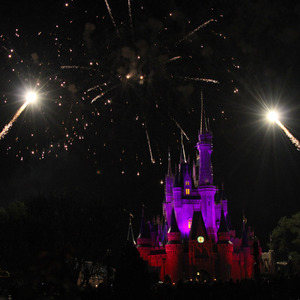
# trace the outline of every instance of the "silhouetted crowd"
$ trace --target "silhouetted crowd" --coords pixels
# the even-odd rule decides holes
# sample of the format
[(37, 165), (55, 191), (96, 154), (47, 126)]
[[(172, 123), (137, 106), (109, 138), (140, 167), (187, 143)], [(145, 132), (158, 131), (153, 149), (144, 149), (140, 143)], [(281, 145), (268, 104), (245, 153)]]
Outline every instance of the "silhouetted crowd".
[(237, 300), (241, 299), (246, 300), (251, 299), (260, 300), (293, 300), (300, 299), (300, 276), (295, 276), (291, 278), (278, 277), (270, 279), (244, 280), (237, 282), (230, 281), (228, 282), (214, 282), (213, 284), (209, 284), (189, 281), (190, 282), (180, 282), (175, 286), (163, 284), (154, 286), (150, 291), (149, 299), (164, 300), (194, 299), (209, 300), (219, 299), (226, 300)]

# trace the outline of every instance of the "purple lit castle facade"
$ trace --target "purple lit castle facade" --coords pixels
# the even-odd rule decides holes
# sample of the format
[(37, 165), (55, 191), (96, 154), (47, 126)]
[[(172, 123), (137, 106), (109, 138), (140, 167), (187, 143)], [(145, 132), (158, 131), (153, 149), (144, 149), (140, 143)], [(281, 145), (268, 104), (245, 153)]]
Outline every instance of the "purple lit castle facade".
[(219, 279), (226, 281), (231, 279), (238, 280), (254, 277), (259, 271), (261, 250), (258, 240), (254, 236), (254, 232), (247, 228), (245, 217), (242, 224), (243, 228), (241, 237), (237, 237), (235, 231), (231, 227), (226, 199), (213, 183), (213, 174), (211, 161), (212, 147), (212, 134), (208, 128), (204, 113), (202, 100), (201, 122), (197, 145), (197, 162), (192, 164), (186, 159), (183, 145), (180, 161), (173, 174), (170, 153), (168, 160), (168, 170), (165, 180), (165, 198), (162, 205), (164, 220), (164, 225), (159, 222), (146, 223), (143, 214), (141, 224), (140, 233), (137, 239), (137, 248), (141, 256), (148, 264), (149, 268), (158, 272), (162, 281), (168, 274), (173, 282), (192, 279), (209, 280)]

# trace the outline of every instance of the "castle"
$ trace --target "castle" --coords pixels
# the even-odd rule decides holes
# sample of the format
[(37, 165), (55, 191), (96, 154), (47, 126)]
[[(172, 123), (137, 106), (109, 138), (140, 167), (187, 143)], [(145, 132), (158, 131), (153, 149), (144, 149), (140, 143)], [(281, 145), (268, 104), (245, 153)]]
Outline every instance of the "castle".
[(259, 273), (260, 265), (261, 247), (252, 230), (247, 225), (246, 217), (243, 217), (241, 237), (237, 237), (229, 218), (227, 202), (222, 191), (214, 185), (211, 160), (212, 148), (212, 135), (203, 108), (203, 99), (201, 99), (201, 121), (197, 145), (197, 161), (191, 164), (186, 158), (183, 144), (181, 150), (180, 161), (175, 170), (175, 175), (172, 169), (170, 153), (168, 159), (168, 169), (165, 181), (165, 198), (162, 204), (164, 223), (158, 222), (147, 222), (142, 214), (140, 232), (136, 242), (136, 246), (143, 260), (147, 262), (150, 270), (157, 272), (161, 281), (168, 275), (175, 284), (180, 280), (197, 280), (210, 282), (216, 280), (227, 281), (231, 279), (235, 281), (254, 277)]

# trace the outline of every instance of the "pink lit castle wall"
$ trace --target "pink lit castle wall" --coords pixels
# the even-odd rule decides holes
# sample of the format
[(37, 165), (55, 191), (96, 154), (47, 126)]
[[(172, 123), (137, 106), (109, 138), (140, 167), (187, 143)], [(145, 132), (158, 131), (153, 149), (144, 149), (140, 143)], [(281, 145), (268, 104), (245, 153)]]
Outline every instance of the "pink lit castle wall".
[(164, 224), (160, 221), (146, 222), (143, 213), (140, 230), (136, 246), (142, 258), (147, 262), (150, 269), (157, 272), (162, 281), (168, 275), (175, 284), (180, 280), (196, 280), (207, 281), (220, 280), (227, 281), (231, 279), (235, 281), (254, 277), (259, 273), (260, 265), (261, 248), (251, 229), (247, 226), (245, 217), (242, 224), (243, 228), (241, 237), (237, 237), (235, 231), (231, 226), (228, 211), (227, 200), (222, 196), (222, 192), (213, 184), (213, 174), (211, 162), (212, 146), (212, 134), (208, 127), (203, 108), (203, 99), (201, 99), (201, 122), (197, 145), (197, 162), (192, 164), (186, 159), (183, 147), (179, 163), (173, 172), (169, 153), (168, 169), (165, 181), (165, 198), (162, 205), (164, 220)]

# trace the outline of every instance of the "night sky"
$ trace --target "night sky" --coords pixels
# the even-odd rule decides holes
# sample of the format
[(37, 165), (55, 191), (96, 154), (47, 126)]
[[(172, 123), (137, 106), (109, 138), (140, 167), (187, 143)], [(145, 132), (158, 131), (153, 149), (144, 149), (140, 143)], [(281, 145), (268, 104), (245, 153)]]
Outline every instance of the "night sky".
[(170, 148), (173, 166), (178, 162), (182, 131), (186, 150), (194, 160), (200, 118), (200, 92), (203, 91), (205, 107), (214, 136), (213, 164), (215, 184), (224, 186), (233, 225), (240, 231), (243, 211), (265, 247), (270, 233), (282, 216), (290, 216), (300, 210), (299, 186), (300, 180), (300, 153), (277, 125), (267, 123), (265, 117), (268, 108), (276, 108), (280, 113), (280, 120), (295, 137), (300, 139), (300, 126), (299, 122), (300, 102), (299, 74), (300, 68), (300, 5), (295, 1), (231, 1), (230, 7), (223, 1), (104, 1), (6, 1), (1, 3), (0, 49), (0, 124), (2, 130), (24, 102), (24, 94), (27, 89), (35, 89), (40, 97), (37, 103), (28, 105), (0, 142), (0, 164), (1, 172), (0, 199), (3, 206), (15, 200), (25, 201), (34, 197), (64, 194), (103, 202), (108, 206), (122, 208), (125, 217), (131, 212), (135, 215), (135, 225), (139, 223), (142, 204), (147, 208), (148, 215), (160, 214), (163, 197), (163, 182), (167, 167), (167, 153)]

